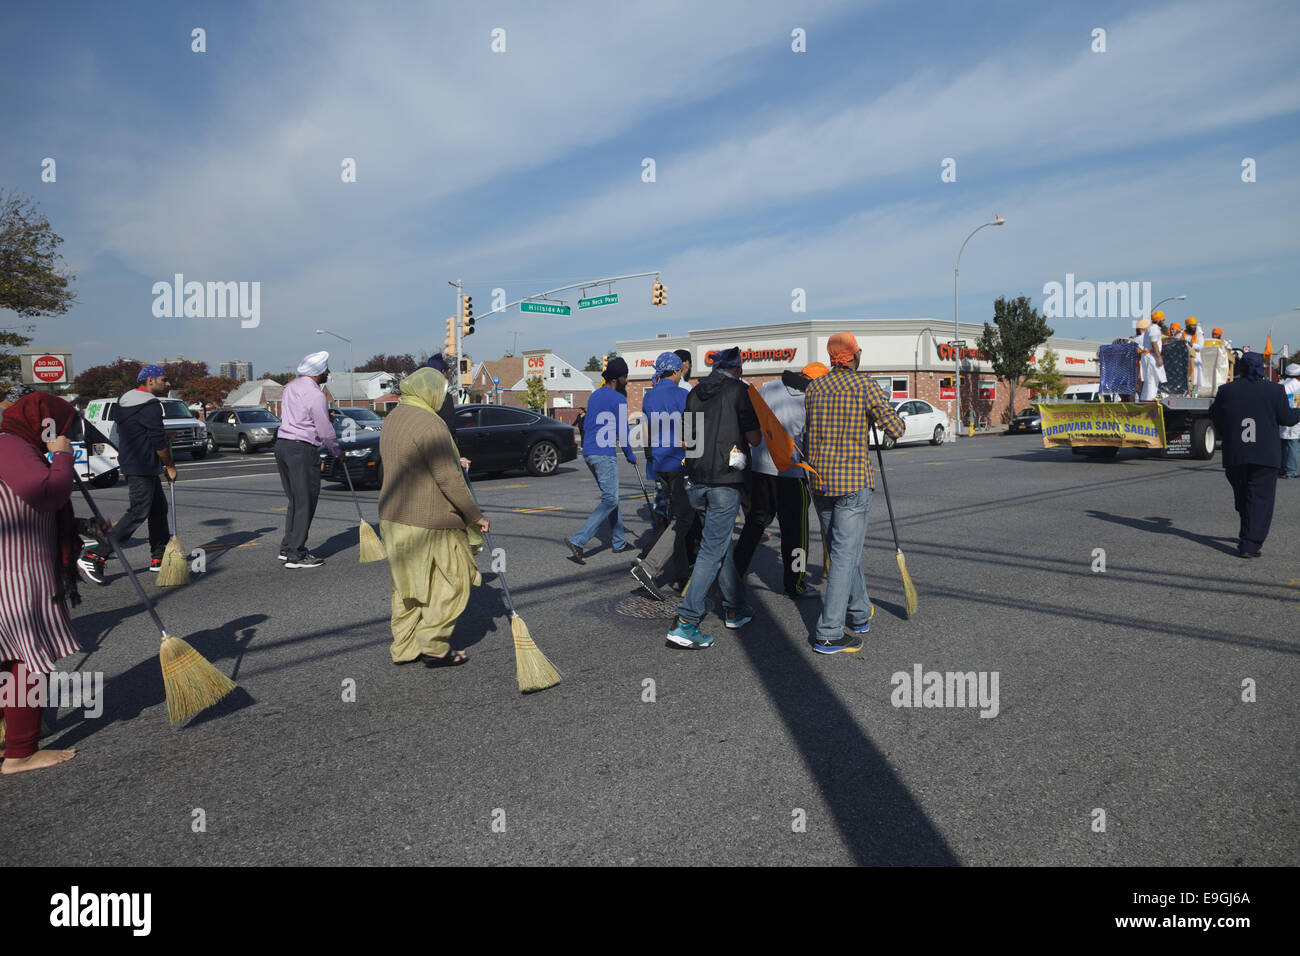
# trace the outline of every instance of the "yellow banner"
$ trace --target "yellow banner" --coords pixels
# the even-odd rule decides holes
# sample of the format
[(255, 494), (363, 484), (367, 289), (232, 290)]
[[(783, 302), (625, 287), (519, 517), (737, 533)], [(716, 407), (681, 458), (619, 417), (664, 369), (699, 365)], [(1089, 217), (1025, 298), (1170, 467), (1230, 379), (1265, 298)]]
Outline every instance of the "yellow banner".
[(1162, 406), (1157, 403), (1072, 403), (1068, 404), (1042, 404), (1038, 406), (1042, 421), (1042, 436), (1045, 447), (1100, 446), (1162, 448), (1166, 445)]

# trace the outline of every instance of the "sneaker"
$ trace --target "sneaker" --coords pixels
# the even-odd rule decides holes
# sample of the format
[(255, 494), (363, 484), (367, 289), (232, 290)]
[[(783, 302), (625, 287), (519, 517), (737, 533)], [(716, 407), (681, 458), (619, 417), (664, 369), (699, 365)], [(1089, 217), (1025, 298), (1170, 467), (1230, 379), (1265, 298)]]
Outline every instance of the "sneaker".
[(629, 571), (637, 582), (657, 600), (666, 601), (666, 596), (660, 588), (654, 583), (654, 577), (647, 566), (638, 557)]
[(151, 558), (149, 569), (150, 573), (159, 573), (161, 570), (162, 562), (162, 558)]
[(700, 631), (697, 625), (689, 623), (677, 618), (674, 627), (667, 633), (667, 641), (670, 645), (690, 649), (702, 649), (712, 646), (713, 642), (712, 637)]
[(832, 654), (842, 652), (856, 652), (864, 646), (861, 638), (849, 635), (845, 635), (836, 641), (829, 642), (814, 641), (813, 648), (816, 652), (824, 654)]
[(733, 609), (726, 609), (724, 616), (724, 620), (725, 626), (729, 629), (738, 629), (753, 620), (754, 615), (752, 611), (740, 612)]
[(612, 548), (612, 552), (616, 554), (623, 553), (629, 551), (634, 550), (634, 546), (629, 542), (625, 542), (624, 546)]
[(869, 632), (870, 628), (870, 622), (874, 617), (875, 608), (873, 603), (870, 613), (868, 621), (865, 625), (851, 628), (853, 634), (864, 634)]
[(282, 549), (278, 554), (278, 560), (282, 562), (287, 562), (288, 558), (287, 553)]
[(819, 589), (815, 586), (806, 584), (800, 592), (785, 592), (785, 595), (792, 600), (811, 599), (819, 596)]
[(77, 567), (82, 577), (89, 582), (98, 585), (103, 585), (107, 583), (104, 574), (105, 558), (92, 551), (87, 550), (77, 559)]
[(572, 557), (580, 564), (585, 565), (585, 559), (583, 549), (574, 544), (571, 540), (565, 538), (565, 545), (569, 550)]
[(323, 565), (323, 560), (312, 554), (307, 553), (301, 557), (296, 559), (289, 558), (286, 562), (284, 566), (289, 569), (308, 568), (318, 567)]

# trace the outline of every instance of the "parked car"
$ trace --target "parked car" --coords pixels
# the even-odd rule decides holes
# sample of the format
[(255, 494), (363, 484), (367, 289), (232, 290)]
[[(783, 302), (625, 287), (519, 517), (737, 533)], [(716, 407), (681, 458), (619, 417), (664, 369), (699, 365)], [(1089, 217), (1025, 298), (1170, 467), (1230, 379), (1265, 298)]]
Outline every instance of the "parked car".
[[(349, 476), (354, 487), (366, 487), (381, 488), (383, 481), (383, 465), (380, 453), (380, 431), (370, 429), (358, 429), (349, 437), (344, 436), (344, 426), (341, 421), (335, 420), (335, 431), (338, 436), (341, 455), (338, 459), (323, 447), (319, 451), (321, 479), (346, 484)], [(342, 471), (347, 468), (347, 475)]]
[(578, 453), (575, 428), (530, 410), (496, 405), (459, 405), (455, 411), (456, 440), (462, 456), (472, 461), (472, 472), (496, 473), (518, 468), (526, 469), (533, 476), (550, 476), (556, 472), (560, 464), (574, 460)]
[[(194, 417), (184, 402), (178, 399), (162, 398), (161, 402), (164, 420), (164, 427), (170, 448), (173, 452), (188, 451), (194, 460), (202, 459), (208, 454), (207, 431), (204, 423)], [(118, 398), (90, 400), (86, 408), (85, 419), (103, 435), (107, 435), (108, 441), (115, 449), (120, 446), (115, 418)]]
[(352, 431), (367, 430), (378, 431), (382, 429), (383, 419), (372, 410), (363, 408), (329, 408), (330, 422), (336, 425), (336, 431), (347, 430), (346, 418), (353, 421)]
[(221, 409), (209, 415), (207, 423), (207, 447), (210, 452), (216, 452), (220, 446), (237, 446), (241, 453), (248, 454), (273, 445), (281, 420), (266, 409), (255, 408), (251, 409)]
[(893, 448), (897, 444), (927, 441), (934, 445), (942, 444), (950, 427), (949, 418), (945, 412), (922, 400), (896, 400), (889, 403), (904, 421), (906, 431), (898, 440), (873, 428), (871, 434), (871, 445), (879, 445), (885, 449)]
[(1008, 432), (1042, 432), (1041, 415), (1036, 406), (1030, 406), (1013, 417), (1008, 427)]

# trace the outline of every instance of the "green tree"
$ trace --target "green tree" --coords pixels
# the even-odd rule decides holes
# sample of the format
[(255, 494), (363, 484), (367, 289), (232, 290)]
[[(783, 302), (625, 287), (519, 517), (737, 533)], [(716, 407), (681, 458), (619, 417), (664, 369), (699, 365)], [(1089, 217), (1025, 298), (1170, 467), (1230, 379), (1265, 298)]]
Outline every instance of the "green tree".
[(588, 359), (584, 368), (584, 371), (594, 371), (599, 372), (601, 369), (599, 356), (592, 355)]
[(0, 391), (6, 390), (12, 385), (18, 383), (21, 379), (21, 358), (16, 350), (30, 343), (30, 338), (11, 331), (0, 331)]
[(524, 405), (533, 409), (538, 412), (544, 412), (548, 398), (546, 386), (543, 378), (538, 374), (527, 379), (526, 386), (526, 391), (522, 399)]
[(7, 193), (0, 191), (0, 309), (8, 309), (26, 318), (65, 313), (77, 297), (68, 286), (75, 276), (59, 268), (62, 258), (57, 248), (64, 240), (54, 232), (45, 216), (39, 212), (36, 203), (11, 191)]
[(1064, 393), (1066, 386), (1065, 378), (1058, 370), (1056, 352), (1047, 348), (1035, 374), (1026, 379), (1024, 383), (1025, 387), (1035, 390), (1050, 398), (1060, 398)]
[(988, 359), (996, 376), (1008, 383), (1009, 398), (1008, 409), (1014, 414), (1015, 391), (1032, 370), (1030, 360), (1038, 346), (1045, 344), (1053, 333), (1045, 319), (1031, 303), (1028, 297), (1022, 296), (1010, 301), (1001, 296), (994, 302), (994, 325), (985, 322), (977, 347)]
[(274, 373), (267, 372), (262, 375), (260, 380), (269, 380), (281, 385), (285, 385), (295, 377), (294, 373), (290, 372)]

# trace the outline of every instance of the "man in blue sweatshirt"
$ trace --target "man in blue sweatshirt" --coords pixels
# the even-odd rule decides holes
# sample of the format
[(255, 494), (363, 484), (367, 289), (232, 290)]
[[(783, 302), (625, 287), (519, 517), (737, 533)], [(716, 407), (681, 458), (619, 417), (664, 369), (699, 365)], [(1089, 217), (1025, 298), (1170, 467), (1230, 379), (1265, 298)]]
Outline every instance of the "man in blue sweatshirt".
[(697, 517), (688, 499), (684, 484), (682, 420), (689, 392), (679, 387), (684, 363), (675, 352), (665, 351), (658, 356), (655, 363), (656, 385), (645, 394), (642, 405), (644, 425), (659, 489), (663, 494), (667, 511), (672, 517), (672, 527), (661, 530), (652, 546), (635, 561), (630, 574), (657, 600), (668, 599), (656, 581), (671, 555), (674, 565), (674, 580), (683, 583), (689, 576), (688, 536)]
[(122, 396), (117, 403), (114, 420), (118, 430), (120, 471), (127, 481), (129, 496), (128, 510), (114, 526), (112, 534), (119, 545), (123, 545), (147, 518), (151, 553), (150, 572), (158, 572), (170, 536), (166, 499), (159, 476), (165, 473), (169, 483), (175, 481), (177, 474), (165, 433), (163, 410), (159, 399), (167, 395), (171, 385), (165, 370), (157, 365), (147, 365), (137, 374), (138, 387)]
[(607, 521), (612, 527), (612, 545), (614, 553), (627, 552), (633, 547), (626, 539), (619, 506), (619, 483), (616, 453), (620, 445), (627, 460), (635, 467), (638, 461), (627, 442), (627, 403), (626, 394), (628, 367), (624, 358), (616, 357), (609, 361), (603, 375), (604, 385), (593, 393), (588, 402), (583, 447), (584, 459), (600, 489), (600, 500), (582, 528), (564, 543), (578, 564), (585, 564), (584, 546)]

